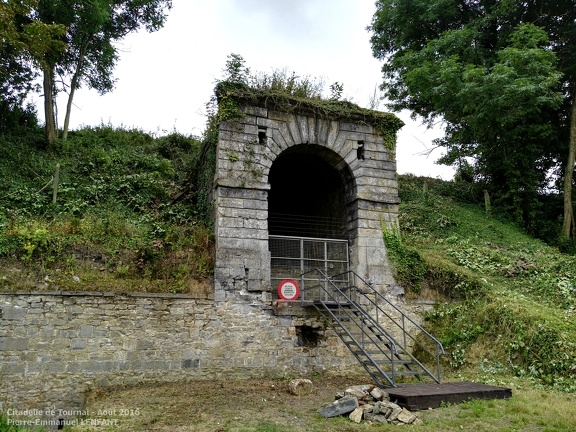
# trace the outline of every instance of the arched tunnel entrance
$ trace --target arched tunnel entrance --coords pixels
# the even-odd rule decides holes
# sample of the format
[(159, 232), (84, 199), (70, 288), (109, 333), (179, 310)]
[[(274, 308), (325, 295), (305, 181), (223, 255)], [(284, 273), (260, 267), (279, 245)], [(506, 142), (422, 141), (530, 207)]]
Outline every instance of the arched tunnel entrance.
[[(398, 195), (393, 145), (396, 132), (403, 123), (392, 114), (353, 108), (352, 104), (330, 106), (293, 98), (222, 86), (218, 102), (237, 102), (244, 115), (220, 121), (216, 148), (214, 177), (209, 174), (213, 166), (206, 155), (205, 180), (213, 186), (205, 195), (214, 208), (215, 239), (215, 300), (224, 301), (233, 295), (245, 299), (247, 293), (262, 293), (262, 300), (267, 302), (267, 293), (286, 287), (288, 292), (297, 286), (279, 284), (286, 279), (297, 279), (309, 269), (324, 268), (327, 273), (326, 283), (334, 283), (336, 275), (346, 273), (349, 269), (382, 290), (394, 282), (387, 260), (382, 234), (382, 225), (392, 228), (397, 225)], [(290, 267), (287, 272), (277, 271), (283, 263)], [(307, 288), (301, 283), (300, 290), (305, 293)]]
[[(346, 165), (335, 153), (320, 146), (312, 145), (298, 145), (290, 148), (277, 157), (270, 170), (269, 181), (271, 187), (268, 197), (268, 222), (270, 235), (276, 235), (342, 239), (348, 239), (346, 222), (347, 208), (347, 190), (352, 180)], [(345, 166), (339, 170), (328, 161), (337, 162), (338, 167)]]
[(283, 279), (300, 279), (301, 301), (310, 285), (300, 275), (322, 267), (329, 278), (320, 278), (327, 283), (334, 284), (336, 275), (348, 273), (350, 269), (382, 290), (394, 282), (387, 262), (381, 226), (396, 227), (398, 217), (398, 186), (393, 148), (396, 131), (402, 124), (394, 115), (361, 109), (357, 111), (347, 104), (345, 111), (297, 99), (253, 95), (243, 90), (223, 94), (225, 100), (236, 100), (244, 113), (242, 117), (222, 121), (219, 126), (213, 187), (207, 196), (213, 205), (216, 243), (216, 261), (214, 269), (215, 300), (224, 301), (234, 294), (244, 299), (247, 293), (277, 293), (284, 300), (293, 300), (276, 289), (287, 287), (286, 292), (298, 288)]
[(303, 144), (291, 147), (278, 156), (272, 164), (269, 175), (270, 190), (268, 196), (268, 213), (269, 247), (271, 255), (271, 280), (274, 285), (286, 279), (298, 280), (301, 285), (317, 280), (318, 273), (308, 274), (318, 269), (331, 277), (339, 275), (347, 280), (349, 265), (348, 241), (350, 236), (347, 226), (348, 207), (350, 194), (355, 190), (353, 176), (345, 161), (334, 151), (318, 145)]

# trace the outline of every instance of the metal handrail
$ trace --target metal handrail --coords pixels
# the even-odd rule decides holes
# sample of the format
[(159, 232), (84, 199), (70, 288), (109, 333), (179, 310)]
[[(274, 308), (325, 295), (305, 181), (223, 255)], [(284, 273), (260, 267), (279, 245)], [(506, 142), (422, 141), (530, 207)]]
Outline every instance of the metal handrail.
[[(427, 374), (440, 384), (441, 378), (440, 355), (445, 354), (445, 351), (441, 343), (432, 335), (411, 318), (372, 287), (369, 283), (352, 271), (342, 273), (329, 277), (319, 269), (315, 269), (301, 275), (302, 282), (305, 274), (315, 272), (319, 275), (321, 280), (329, 283), (333, 289), (339, 293), (351, 303), (355, 304), (362, 314), (369, 318), (371, 322), (376, 324), (378, 329), (385, 335), (387, 339), (393, 341), (396, 350), (397, 341), (388, 336), (387, 332), (383, 329), (379, 323), (381, 316), (385, 317), (402, 331), (403, 341), (402, 347), (405, 353)], [(407, 337), (429, 354), (435, 357), (436, 363), (437, 374), (436, 376), (431, 372), (416, 358), (407, 350)], [(406, 320), (424, 334), (435, 345), (435, 352), (433, 353), (406, 330)], [(401, 325), (377, 303), (383, 302), (394, 309), (401, 316)], [(362, 302), (358, 300), (360, 297), (366, 299), (373, 307), (375, 311), (375, 319), (366, 313), (360, 305)], [(349, 275), (353, 276), (353, 285), (348, 282), (345, 288), (349, 293), (349, 295), (344, 294), (341, 288), (336, 285), (332, 280), (339, 279), (350, 281)], [(320, 284), (318, 284), (320, 297), (322, 297), (322, 291), (324, 291), (324, 298), (332, 296), (328, 290)], [(302, 294), (302, 300), (306, 302), (306, 291), (311, 288), (303, 289)], [(363, 288), (367, 289), (367, 293), (362, 291), (358, 285), (357, 279), (363, 284)], [(341, 278), (342, 275), (347, 275), (347, 278)], [(394, 374), (393, 359), (392, 366)]]
[[(376, 311), (376, 320), (378, 320), (378, 312), (382, 313), (391, 322), (402, 330), (403, 338), (403, 348), (407, 350), (406, 335), (417, 345), (436, 359), (437, 381), (440, 382), (441, 378), (440, 356), (446, 353), (440, 341), (437, 339), (401, 310), (387, 299), (362, 278), (353, 271), (345, 272), (351, 274), (355, 280), (360, 280), (365, 287), (369, 289), (369, 293), (364, 293), (355, 283), (356, 289), (354, 292), (366, 299), (373, 305)], [(423, 344), (418, 341), (412, 334), (406, 331), (406, 320), (412, 324), (434, 344), (435, 352), (433, 353)], [(402, 325), (401, 325), (383, 309), (378, 305), (378, 301), (383, 301), (401, 315)], [(422, 363), (407, 351), (407, 354), (427, 372), (431, 376), (433, 376)], [(374, 300), (369, 296), (370, 292), (374, 296)], [(342, 275), (334, 275), (337, 277)]]
[[(397, 345), (396, 341), (383, 329), (363, 310), (361, 308), (357, 308), (359, 313), (361, 313), (363, 319), (371, 321), (374, 325), (378, 327), (382, 336), (386, 338), (391, 350), (394, 354), (398, 354)], [(329, 278), (328, 280), (334, 289), (348, 301), (345, 303), (355, 304), (355, 302), (349, 297), (336, 285), (330, 282)], [(341, 303), (338, 299), (331, 294), (324, 288), (319, 285), (320, 288), (325, 291), (328, 297), (336, 302)], [(353, 321), (356, 321), (355, 316), (345, 309), (341, 309), (346, 315), (350, 319)], [(366, 332), (370, 338), (373, 343), (377, 342)], [(359, 320), (362, 325), (364, 325), (364, 320)], [(316, 270), (320, 273), (323, 274), (321, 270)], [(307, 272), (308, 273), (314, 272), (314, 270)]]
[[(370, 362), (386, 380), (390, 385), (395, 386), (394, 378), (395, 372), (394, 357), (398, 354), (395, 342), (382, 332), (382, 335), (389, 341), (384, 346), (388, 346), (388, 350), (384, 350), (381, 345), (373, 337), (374, 333), (368, 332), (365, 327), (362, 319), (358, 320), (349, 310), (343, 309), (346, 317), (355, 323), (360, 328), (362, 341), (358, 341), (350, 331), (347, 326), (342, 325), (342, 317), (341, 315), (342, 309), (338, 309), (338, 316), (323, 302), (323, 305), (333, 319), (339, 323), (341, 328), (346, 334), (361, 351), (361, 352)], [(374, 346), (377, 347), (381, 354), (385, 356), (387, 360), (392, 366), (392, 378), (390, 378), (386, 372), (382, 370), (378, 363), (365, 349), (366, 343), (370, 343)], [(352, 351), (353, 355), (360, 361), (360, 353)], [(369, 371), (368, 372), (374, 377), (374, 375)], [(365, 340), (365, 335), (369, 341)], [(341, 339), (341, 335), (337, 333)]]
[[(388, 384), (395, 387), (395, 377), (397, 373), (396, 359), (399, 355), (396, 342), (364, 311), (356, 305), (354, 310), (360, 313), (360, 316), (355, 316), (352, 310), (340, 307), (344, 305), (353, 305), (354, 303), (350, 297), (341, 289), (336, 285), (319, 269), (314, 269), (304, 274), (318, 273), (324, 281), (328, 282), (336, 295), (333, 294), (321, 284), (318, 284), (314, 287), (308, 287), (307, 291), (317, 287), (319, 291), (325, 293), (324, 300), (318, 300), (334, 320), (340, 324), (340, 327), (351, 341), (360, 349), (361, 355), (359, 353), (352, 350), (353, 355), (360, 361), (362, 355), (368, 359), (372, 366), (378, 370), (379, 375), (385, 378)], [(365, 350), (366, 344), (375, 347), (391, 366), (392, 370), (392, 378), (381, 368), (378, 361), (374, 359), (372, 355)], [(343, 317), (355, 323), (360, 330), (361, 334), (361, 341), (357, 339), (342, 322)], [(370, 375), (380, 384), (379, 378), (362, 363)], [(338, 315), (328, 305), (338, 305)], [(383, 344), (381, 339), (374, 339), (378, 336), (381, 336), (387, 340)], [(338, 336), (345, 342), (342, 335), (337, 332)], [(375, 333), (373, 328), (377, 328), (379, 332)], [(366, 326), (368, 320), (371, 324)], [(320, 310), (316, 304), (315, 307)], [(367, 328), (371, 328), (370, 332)], [(387, 348), (383, 350), (383, 346)]]

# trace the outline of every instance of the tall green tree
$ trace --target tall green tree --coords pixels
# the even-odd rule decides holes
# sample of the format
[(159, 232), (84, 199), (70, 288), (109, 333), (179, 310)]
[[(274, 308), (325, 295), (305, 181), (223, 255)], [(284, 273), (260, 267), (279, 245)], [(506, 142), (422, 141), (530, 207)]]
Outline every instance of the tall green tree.
[(38, 4), (37, 0), (7, 0), (0, 3), (0, 109), (1, 113), (0, 126), (4, 128), (10, 126), (7, 117), (21, 109), (25, 98), (35, 88), (34, 81), (37, 75), (36, 66), (42, 67), (42, 60), (47, 52), (64, 52), (65, 46), (61, 39), (65, 31), (65, 26), (52, 23), (43, 23), (33, 19), (34, 11)]
[(568, 134), (576, 122), (573, 106), (576, 93), (576, 9), (572, 0), (530, 0), (522, 2), (511, 0), (379, 0), (371, 26), (373, 54), (383, 60), (384, 88), (393, 109), (410, 109), (431, 125), (440, 118), (446, 123), (446, 136), (439, 143), (448, 149), (444, 162), (452, 163), (469, 156), (476, 158), (476, 169), (506, 206), (517, 209), (526, 223), (530, 222), (530, 208), (540, 188), (548, 181), (547, 174), (561, 163), (564, 186), (565, 207), (563, 236), (570, 237), (572, 222), (572, 176), (576, 146), (576, 132)]
[(45, 55), (42, 69), (45, 100), (46, 136), (49, 145), (53, 144), (56, 134), (56, 124), (53, 106), (57, 91), (55, 76), (61, 77), (68, 92), (68, 99), (64, 127), (63, 138), (66, 138), (75, 91), (83, 84), (103, 94), (114, 88), (113, 70), (119, 57), (115, 43), (123, 38), (128, 34), (144, 28), (151, 32), (162, 28), (172, 4), (172, 0), (39, 0), (36, 18), (45, 23), (49, 22), (62, 24), (67, 28), (64, 38), (67, 48), (65, 52), (50, 52)]

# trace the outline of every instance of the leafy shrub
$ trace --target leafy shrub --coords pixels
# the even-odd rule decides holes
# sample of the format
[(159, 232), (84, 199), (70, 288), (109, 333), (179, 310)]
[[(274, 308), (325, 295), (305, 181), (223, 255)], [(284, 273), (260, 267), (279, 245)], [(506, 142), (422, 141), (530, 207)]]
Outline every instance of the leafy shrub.
[(0, 432), (24, 432), (24, 430), (18, 426), (9, 423), (8, 418), (2, 413), (0, 413)]
[(440, 262), (436, 259), (432, 259), (427, 269), (425, 276), (425, 282), (428, 288), (439, 293), (449, 299), (461, 299), (477, 297), (486, 294), (486, 286), (475, 274), (458, 267), (446, 261)]
[[(527, 235), (516, 225), (486, 213), (481, 205), (469, 204), (450, 191), (454, 183), (403, 176), (399, 179), (402, 199), (399, 216), (402, 241), (384, 232), (389, 255), (399, 270), (407, 263), (411, 268), (398, 272), (400, 280), (403, 274), (417, 274), (421, 286), (438, 293), (443, 300), (426, 318), (427, 329), (442, 341), (447, 352), (446, 366), (456, 369), (486, 367), (485, 358), (508, 372), (568, 391), (576, 391), (573, 381), (576, 371), (576, 330), (572, 324), (576, 305), (576, 259)], [(406, 245), (420, 257), (411, 261), (406, 258)]]
[(407, 247), (402, 243), (399, 231), (390, 231), (384, 228), (383, 233), (384, 241), (386, 246), (387, 254), (394, 264), (397, 279), (400, 284), (409, 288), (411, 292), (419, 293), (427, 270), (427, 267), (424, 261), (416, 251)]

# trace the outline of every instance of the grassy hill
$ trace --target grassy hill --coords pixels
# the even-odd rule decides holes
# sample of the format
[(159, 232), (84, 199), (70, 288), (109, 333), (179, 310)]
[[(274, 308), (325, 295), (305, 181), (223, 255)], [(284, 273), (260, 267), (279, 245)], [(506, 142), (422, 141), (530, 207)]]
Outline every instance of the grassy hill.
[[(138, 130), (115, 129), (105, 125), (76, 131), (50, 151), (39, 149), (40, 129), (0, 137), (0, 290), (33, 290), (130, 291), (187, 293), (203, 297), (210, 295), (213, 266), (213, 228), (205, 221), (206, 197), (200, 193), (203, 141), (175, 133), (159, 138)], [(440, 305), (427, 316), (426, 326), (441, 339), (447, 349), (446, 368), (482, 376), (484, 381), (515, 375), (570, 391), (576, 391), (576, 258), (525, 235), (514, 225), (485, 213), (482, 198), (469, 183), (400, 176), (400, 232), (383, 232), (400, 283), (407, 289), (407, 296), (435, 299)], [(58, 182), (53, 181), (59, 165)]]
[(484, 375), (485, 382), (499, 375), (516, 375), (570, 391), (576, 391), (576, 258), (525, 235), (516, 226), (486, 214), (485, 209), (476, 203), (471, 184), (405, 176), (400, 178), (400, 232), (385, 232), (384, 236), (391, 258), (395, 264), (400, 283), (409, 288), (408, 296), (430, 297), (441, 304), (427, 316), (427, 327), (439, 337), (449, 352), (446, 367)]
[(27, 130), (11, 135), (0, 135), (0, 250), (0, 290), (95, 290), (123, 292), (132, 291), (187, 293), (206, 296), (213, 267), (212, 249), (213, 241), (212, 229), (204, 223), (198, 190), (198, 161), (202, 145), (199, 139), (174, 133), (159, 138), (138, 130), (115, 129), (104, 125), (72, 132), (66, 142), (59, 141), (53, 150), (42, 150), (36, 144), (42, 140), (42, 130)]

